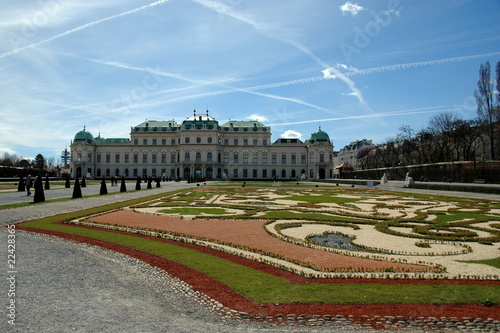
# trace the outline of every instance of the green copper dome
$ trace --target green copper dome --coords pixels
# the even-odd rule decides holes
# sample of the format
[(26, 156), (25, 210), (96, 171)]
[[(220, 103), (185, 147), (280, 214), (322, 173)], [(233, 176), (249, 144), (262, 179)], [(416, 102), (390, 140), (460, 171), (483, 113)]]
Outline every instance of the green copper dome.
[(310, 143), (326, 142), (329, 143), (330, 141), (329, 135), (325, 132), (321, 130), (321, 127), (319, 130), (311, 134), (311, 136), (307, 141)]
[(84, 129), (75, 134), (74, 141), (75, 142), (91, 143), (95, 140), (94, 139), (93, 135), (89, 132), (85, 130), (85, 126)]

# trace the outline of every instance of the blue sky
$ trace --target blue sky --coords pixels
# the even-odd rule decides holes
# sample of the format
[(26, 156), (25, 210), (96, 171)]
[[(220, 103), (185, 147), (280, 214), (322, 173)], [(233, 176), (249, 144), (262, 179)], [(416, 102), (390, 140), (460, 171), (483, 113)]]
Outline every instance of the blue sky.
[(473, 94), (477, 84), (479, 66), (487, 60), (493, 65), (500, 60), (500, 1), (368, 0), (351, 1), (321, 0), (171, 0), (167, 1), (125, 0), (37, 0), (33, 1), (1, 1), (0, 10), (0, 154), (5, 152), (31, 158), (40, 153), (47, 157), (57, 157), (69, 145), (75, 134), (84, 127), (96, 136), (100, 133), (104, 138), (129, 137), (130, 128), (146, 120), (174, 120), (181, 122), (196, 110), (200, 113), (208, 112), (222, 124), (228, 120), (258, 120), (272, 127), (273, 140), (283, 137), (298, 137), (304, 140), (320, 127), (329, 134), (337, 151), (354, 140), (370, 139), (379, 144), (396, 134), (403, 124), (418, 130), (425, 126), (432, 115), (447, 111), (454, 112), (467, 119), (475, 117), (476, 107)]

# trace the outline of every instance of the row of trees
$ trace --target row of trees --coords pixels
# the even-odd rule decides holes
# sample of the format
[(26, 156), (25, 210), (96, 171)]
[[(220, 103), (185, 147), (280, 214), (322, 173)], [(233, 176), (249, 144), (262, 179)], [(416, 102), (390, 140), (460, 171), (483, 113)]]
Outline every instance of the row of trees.
[(6, 152), (0, 158), (0, 165), (3, 166), (13, 167), (32, 168), (42, 169), (56, 166), (55, 159), (54, 157), (45, 158), (42, 154), (39, 154), (32, 160), (24, 158), (15, 154), (10, 154)]
[(457, 113), (446, 112), (431, 117), (426, 127), (416, 130), (407, 125), (401, 127), (395, 137), (387, 139), (385, 143), (378, 145), (367, 145), (362, 147), (357, 154), (357, 170), (405, 165), (425, 164), (441, 162), (498, 160), (500, 156), (500, 94), (500, 61), (496, 65), (496, 80), (492, 79), (490, 63), (486, 62), (480, 66), (478, 84), (474, 94), (477, 106), (477, 117), (473, 119), (463, 119)]

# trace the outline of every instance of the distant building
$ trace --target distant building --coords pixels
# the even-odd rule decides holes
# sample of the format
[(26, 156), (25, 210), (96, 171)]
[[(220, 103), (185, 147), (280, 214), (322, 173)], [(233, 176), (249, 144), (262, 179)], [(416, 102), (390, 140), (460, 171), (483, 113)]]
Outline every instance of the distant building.
[(336, 154), (336, 158), (335, 162), (336, 166), (341, 165), (345, 163), (353, 167), (355, 171), (357, 168), (357, 163), (358, 155), (363, 146), (373, 146), (372, 140), (363, 139), (361, 140), (354, 141), (344, 147)]
[(271, 143), (271, 128), (258, 121), (229, 121), (222, 125), (208, 114), (194, 114), (179, 124), (175, 120), (165, 121), (149, 120), (131, 128), (130, 138), (103, 138), (99, 135), (95, 137), (85, 129), (76, 134), (71, 144), (71, 175), (75, 177), (90, 176), (94, 178), (109, 177), (113, 176), (130, 178), (143, 177), (158, 177), (181, 178), (197, 177), (209, 179), (238, 179), (242, 180), (263, 179), (278, 179), (282, 180), (297, 179), (316, 179), (333, 178), (333, 147), (328, 134), (320, 129), (312, 134), (310, 138), (304, 142), (298, 139), (281, 138)]

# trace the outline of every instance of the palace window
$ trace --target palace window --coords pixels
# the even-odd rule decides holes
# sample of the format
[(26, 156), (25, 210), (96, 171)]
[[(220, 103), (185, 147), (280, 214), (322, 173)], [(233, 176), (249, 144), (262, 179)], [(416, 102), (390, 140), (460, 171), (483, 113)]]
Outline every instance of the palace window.
[(142, 163), (147, 163), (147, 159), (148, 161), (147, 157), (147, 153), (144, 153), (142, 159)]
[(239, 162), (238, 159), (238, 154), (234, 154), (233, 157), (233, 163), (238, 163)]
[(243, 163), (247, 164), (248, 162), (248, 156), (249, 155), (245, 154), (243, 156)]
[(120, 155), (119, 154), (115, 154), (115, 163), (120, 163)]
[(282, 154), (281, 157), (281, 164), (286, 164), (286, 159), (287, 161), (286, 154)]
[(157, 145), (157, 139), (153, 139), (152, 143), (153, 145)]
[(133, 157), (133, 163), (137, 164), (138, 162), (138, 154), (134, 154)]
[(291, 162), (292, 164), (296, 164), (296, 156), (297, 155), (293, 154), (291, 156)]
[(157, 163), (157, 155), (158, 154), (154, 153), (152, 155), (152, 163)]
[(190, 153), (186, 152), (185, 155), (185, 160), (184, 158), (185, 162), (190, 162)]
[[(111, 160), (110, 154), (106, 154), (106, 163), (110, 163), (110, 158)], [(81, 157), (80, 158), (81, 160)]]
[(213, 158), (213, 156), (211, 152), (208, 152), (207, 155), (207, 160), (208, 162), (212, 162)]
[(202, 153), (198, 152), (196, 154), (196, 162), (201, 162), (201, 154)]

